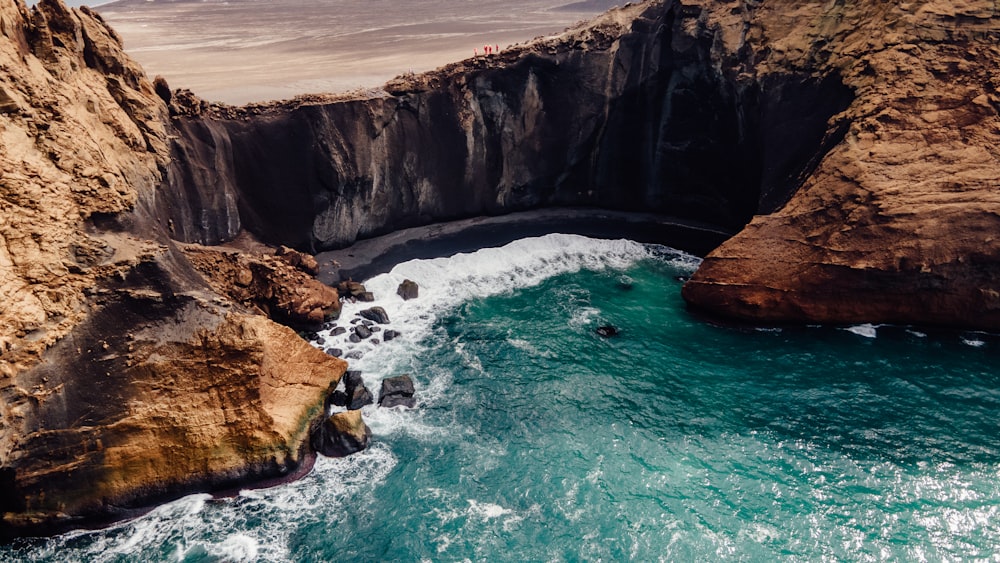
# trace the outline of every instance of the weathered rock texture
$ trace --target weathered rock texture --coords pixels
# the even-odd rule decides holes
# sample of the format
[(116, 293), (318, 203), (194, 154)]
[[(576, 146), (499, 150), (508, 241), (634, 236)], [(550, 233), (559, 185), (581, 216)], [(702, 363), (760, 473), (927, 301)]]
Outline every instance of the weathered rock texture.
[(154, 213), (163, 207), (158, 190), (170, 162), (168, 109), (142, 71), (122, 53), (119, 38), (90, 10), (70, 10), (58, 1), (45, 0), (30, 10), (15, 0), (0, 0), (0, 512), (0, 534), (38, 532), (117, 516), (160, 499), (288, 473), (307, 461), (309, 425), (320, 416), (328, 385), (339, 378), (346, 365), (314, 349), (292, 331), (215, 292), (165, 234), (169, 223)]
[[(426, 75), (399, 78), (373, 99), (354, 99), (314, 96), (277, 104), (237, 108), (174, 103), (178, 135), (165, 193), (173, 194), (170, 212), (179, 238), (210, 243), (228, 238), (243, 226), (267, 240), (312, 250), (344, 246), (359, 238), (436, 221), (548, 206), (586, 206), (661, 213), (738, 229), (757, 211), (783, 201), (827, 149), (828, 119), (848, 106), (852, 95), (833, 72), (819, 77), (803, 69), (776, 72), (760, 80), (744, 76), (736, 57), (707, 25), (701, 8), (670, 2), (615, 9), (585, 26), (493, 56), (463, 61)], [(735, 2), (718, 8), (742, 11)]]
[(856, 93), (854, 102), (831, 122), (847, 133), (820, 162), (785, 206), (773, 213), (756, 217), (744, 230), (710, 255), (683, 291), (690, 303), (713, 313), (756, 322), (879, 322), (927, 324), (1000, 329), (1000, 69), (1000, 4), (991, 0), (891, 2), (799, 2), (770, 0), (753, 10), (748, 18), (737, 18), (721, 10), (705, 11), (705, 25), (732, 50), (752, 50), (755, 76), (794, 71), (817, 81), (835, 75)]
[[(208, 281), (170, 239), (214, 245), (249, 229), (266, 242), (309, 251), (344, 246), (358, 238), (442, 220), (556, 205), (656, 212), (743, 230), (708, 257), (683, 292), (691, 304), (714, 313), (754, 321), (901, 322), (1000, 329), (1000, 89), (998, 4), (988, 0), (894, 2), (667, 0), (615, 9), (586, 26), (506, 51), (393, 82), (375, 98), (316, 96), (244, 109), (212, 106), (158, 81), (155, 87), (121, 51), (119, 39), (93, 13), (46, 0), (30, 11), (17, 0), (0, 0), (0, 509), (6, 528), (112, 515), (158, 498), (287, 472), (304, 462), (309, 424), (345, 367), (253, 311), (264, 308), (259, 293), (236, 291), (258, 283), (240, 256), (189, 249)], [(330, 314), (325, 305), (302, 304), (306, 317)]]

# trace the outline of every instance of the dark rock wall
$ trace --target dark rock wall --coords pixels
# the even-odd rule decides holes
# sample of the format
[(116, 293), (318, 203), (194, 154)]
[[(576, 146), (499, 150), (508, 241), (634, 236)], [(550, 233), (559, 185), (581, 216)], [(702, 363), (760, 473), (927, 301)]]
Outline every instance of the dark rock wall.
[(355, 240), (431, 222), (555, 205), (658, 212), (738, 230), (759, 210), (772, 208), (784, 201), (827, 146), (821, 142), (832, 134), (826, 120), (848, 105), (853, 95), (833, 76), (823, 80), (772, 76), (763, 84), (743, 70), (745, 54), (724, 52), (715, 30), (705, 24), (700, 9), (670, 1), (629, 8), (637, 14), (628, 26), (596, 25), (574, 31), (558, 41), (537, 42), (488, 60), (465, 61), (428, 75), (390, 83), (386, 96), (367, 99), (278, 106), (256, 114), (212, 112), (174, 119), (179, 134), (166, 199), (177, 237), (212, 244), (232, 238), (242, 225), (269, 241), (312, 251), (346, 246)]

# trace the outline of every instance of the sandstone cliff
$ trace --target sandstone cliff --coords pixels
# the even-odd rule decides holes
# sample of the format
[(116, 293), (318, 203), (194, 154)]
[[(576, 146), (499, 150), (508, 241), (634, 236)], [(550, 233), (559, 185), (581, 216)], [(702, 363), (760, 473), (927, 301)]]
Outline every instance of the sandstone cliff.
[(246, 228), (265, 241), (309, 251), (343, 246), (359, 238), (434, 221), (557, 205), (657, 212), (741, 231), (708, 257), (683, 293), (693, 305), (720, 315), (760, 322), (907, 322), (996, 329), (1000, 326), (1000, 218), (998, 5), (987, 0), (908, 2), (665, 0), (615, 9), (585, 26), (490, 57), (464, 61), (425, 75), (402, 77), (372, 95), (318, 96), (242, 108), (215, 106), (153, 84), (122, 53), (119, 39), (95, 14), (46, 0), (31, 11), (17, 0), (0, 0), (0, 487), (0, 509), (6, 529), (115, 516), (160, 498), (284, 473), (302, 465), (307, 428), (345, 367), (257, 313), (281, 304), (317, 318), (333, 311), (329, 296), (314, 302), (268, 287), (290, 283), (270, 259), (250, 263), (245, 255), (175, 244), (228, 242)]
[(44, 1), (30, 10), (17, 0), (0, 0), (0, 514), (0, 535), (21, 531), (38, 531), (127, 513), (156, 499), (287, 473), (305, 461), (309, 425), (320, 413), (329, 384), (338, 380), (346, 366), (309, 346), (292, 331), (215, 292), (166, 235), (165, 222), (156, 217), (160, 186), (169, 162), (168, 112), (142, 71), (123, 54), (118, 37), (90, 10), (70, 10), (57, 1)]
[(742, 33), (755, 53), (754, 74), (761, 76), (794, 68), (815, 77), (836, 73), (856, 94), (852, 104), (834, 119), (846, 129), (845, 137), (829, 152), (786, 205), (774, 213), (758, 216), (740, 233), (710, 255), (683, 291), (687, 301), (716, 314), (756, 322), (879, 322), (929, 324), (997, 330), (1000, 326), (1000, 46), (1000, 4), (990, 0), (951, 2), (930, 0), (913, 2), (763, 2), (747, 25), (717, 11), (707, 12), (709, 24), (732, 38)]

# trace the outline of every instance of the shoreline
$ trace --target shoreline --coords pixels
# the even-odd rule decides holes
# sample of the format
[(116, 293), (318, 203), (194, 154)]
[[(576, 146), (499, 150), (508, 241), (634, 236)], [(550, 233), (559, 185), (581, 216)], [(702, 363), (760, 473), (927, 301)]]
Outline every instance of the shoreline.
[(398, 230), (390, 233), (360, 240), (345, 248), (317, 253), (316, 258), (320, 265), (319, 281), (331, 286), (345, 280), (363, 281), (376, 275), (389, 272), (395, 265), (411, 260), (445, 257), (489, 247), (499, 247), (519, 239), (555, 233), (573, 234), (602, 239), (627, 239), (642, 243), (660, 244), (700, 256), (704, 256), (735, 233), (714, 225), (659, 214), (617, 211), (588, 208), (564, 208), (554, 207), (495, 216), (483, 216)]

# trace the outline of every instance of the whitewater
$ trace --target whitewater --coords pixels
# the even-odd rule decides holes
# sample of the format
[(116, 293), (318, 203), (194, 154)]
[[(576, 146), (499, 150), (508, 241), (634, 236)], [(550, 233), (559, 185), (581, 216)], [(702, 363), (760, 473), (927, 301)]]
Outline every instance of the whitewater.
[[(418, 399), (416, 409), (365, 407), (362, 413), (374, 432), (370, 449), (343, 459), (320, 458), (310, 474), (296, 482), (217, 499), (205, 494), (191, 495), (104, 530), (78, 532), (0, 547), (0, 561), (180, 561), (697, 560), (786, 561), (991, 559), (1000, 549), (1000, 437), (994, 415), (999, 405), (996, 335), (877, 325), (790, 328), (718, 326), (690, 314), (680, 297), (681, 281), (698, 267), (698, 258), (660, 246), (555, 234), (446, 258), (408, 261), (364, 283), (377, 297), (375, 303), (346, 303), (338, 324), (347, 328), (360, 309), (383, 306), (400, 337), (388, 342), (351, 342), (327, 329), (314, 344), (363, 354), (350, 362), (375, 393), (383, 377), (411, 374)], [(404, 302), (395, 292), (405, 278), (419, 283), (420, 297)], [(602, 339), (594, 330), (611, 323), (619, 335)]]

